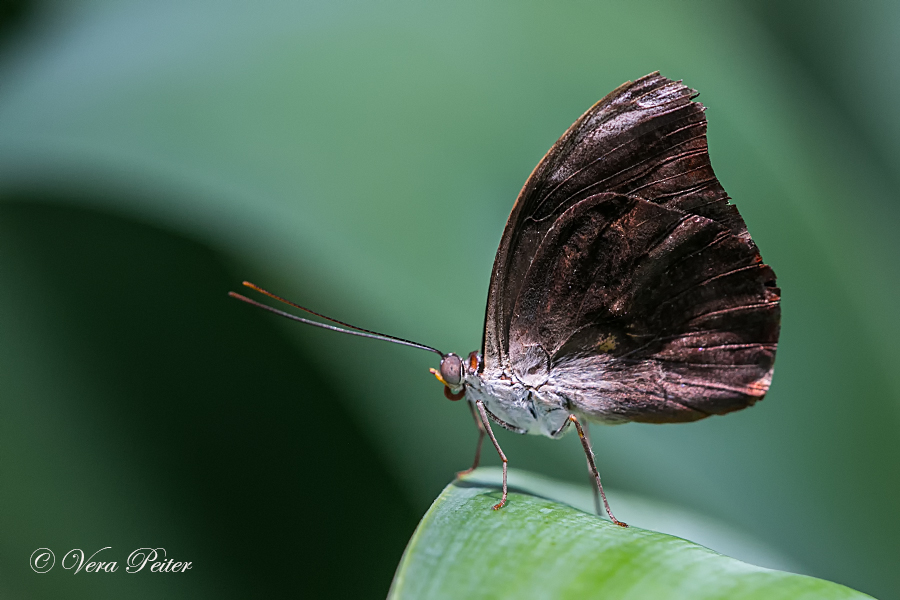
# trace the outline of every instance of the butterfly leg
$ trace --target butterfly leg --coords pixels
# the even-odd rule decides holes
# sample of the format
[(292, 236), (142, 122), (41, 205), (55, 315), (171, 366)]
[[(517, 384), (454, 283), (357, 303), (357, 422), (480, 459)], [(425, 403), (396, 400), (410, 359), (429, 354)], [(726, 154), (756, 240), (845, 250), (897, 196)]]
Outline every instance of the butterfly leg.
[[(594, 485), (594, 475), (589, 458), (587, 461), (587, 468), (593, 494), (594, 506), (595, 514), (600, 515), (602, 514), (600, 502), (599, 489), (598, 485)], [(583, 424), (584, 437), (589, 447), (592, 447), (588, 421)]]
[(613, 523), (622, 527), (628, 527), (626, 523), (617, 520), (612, 513), (603, 489), (599, 474), (596, 467), (592, 450), (590, 444), (585, 435), (585, 432), (581, 424), (574, 415), (570, 415), (569, 420), (574, 424), (576, 428), (588, 461), (589, 467), (599, 489), (599, 493), (602, 498), (606, 511)]
[(479, 436), (476, 449), (475, 457), (471, 468), (456, 473), (457, 478), (462, 477), (472, 472), (478, 467), (485, 434), (485, 429), (480, 419), (476, 413), (474, 404), (469, 402), (470, 411), (479, 431)]
[(502, 497), (500, 502), (492, 507), (494, 511), (501, 508), (506, 504), (508, 492), (507, 485), (507, 465), (508, 461), (495, 437), (491, 428), (487, 411), (482, 401), (478, 400), (475, 403), (480, 415), (482, 423), (485, 429), (500, 457), (502, 461)]

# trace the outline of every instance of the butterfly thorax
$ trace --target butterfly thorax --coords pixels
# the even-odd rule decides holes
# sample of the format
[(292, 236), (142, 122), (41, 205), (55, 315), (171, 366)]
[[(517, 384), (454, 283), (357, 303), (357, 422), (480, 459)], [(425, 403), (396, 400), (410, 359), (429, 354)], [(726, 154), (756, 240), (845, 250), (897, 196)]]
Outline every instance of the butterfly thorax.
[(490, 369), (480, 373), (467, 370), (464, 379), (467, 399), (472, 402), (479, 401), (483, 402), (490, 415), (494, 417), (500, 425), (517, 432), (557, 437), (562, 434), (570, 412), (566, 399), (556, 392), (553, 386), (546, 384), (536, 387), (529, 386), (502, 370)]

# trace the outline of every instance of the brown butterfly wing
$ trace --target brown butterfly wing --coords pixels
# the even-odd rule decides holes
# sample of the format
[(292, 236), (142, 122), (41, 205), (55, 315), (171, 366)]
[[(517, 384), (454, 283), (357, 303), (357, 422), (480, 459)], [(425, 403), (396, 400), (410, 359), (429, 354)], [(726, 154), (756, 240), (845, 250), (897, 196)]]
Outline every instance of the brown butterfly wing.
[(534, 386), (548, 382), (583, 413), (603, 420), (682, 421), (743, 408), (763, 396), (768, 388), (780, 323), (779, 294), (772, 269), (763, 264), (742, 220), (713, 174), (707, 151), (703, 106), (690, 100), (696, 93), (680, 83), (653, 74), (622, 86), (594, 106), (566, 132), (543, 159), (525, 185), (510, 216), (495, 262), (489, 293), (483, 350), (486, 370), (501, 369)]

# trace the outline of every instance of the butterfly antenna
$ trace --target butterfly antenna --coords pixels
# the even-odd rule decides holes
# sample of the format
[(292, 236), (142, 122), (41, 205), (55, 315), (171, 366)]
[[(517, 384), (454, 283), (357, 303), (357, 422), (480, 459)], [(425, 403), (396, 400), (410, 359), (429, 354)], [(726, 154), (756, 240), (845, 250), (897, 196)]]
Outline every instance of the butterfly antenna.
[(258, 302), (235, 292), (228, 292), (229, 296), (278, 315), (295, 321), (341, 333), (385, 341), (420, 349), (433, 352), (444, 358), (447, 355), (432, 347), (401, 338), (380, 333), (355, 326), (323, 315), (276, 295), (248, 281), (244, 281), (243, 285), (265, 295), (303, 311), (349, 329), (339, 327), (300, 317)]

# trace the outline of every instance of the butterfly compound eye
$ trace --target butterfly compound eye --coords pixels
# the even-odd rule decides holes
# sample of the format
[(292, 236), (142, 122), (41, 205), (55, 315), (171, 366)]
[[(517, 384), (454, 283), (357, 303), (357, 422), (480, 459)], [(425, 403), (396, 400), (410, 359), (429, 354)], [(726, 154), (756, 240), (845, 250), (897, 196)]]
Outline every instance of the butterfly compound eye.
[(447, 384), (455, 386), (460, 384), (462, 380), (462, 372), (463, 366), (462, 361), (459, 356), (451, 353), (441, 360), (440, 371), (441, 376)]

